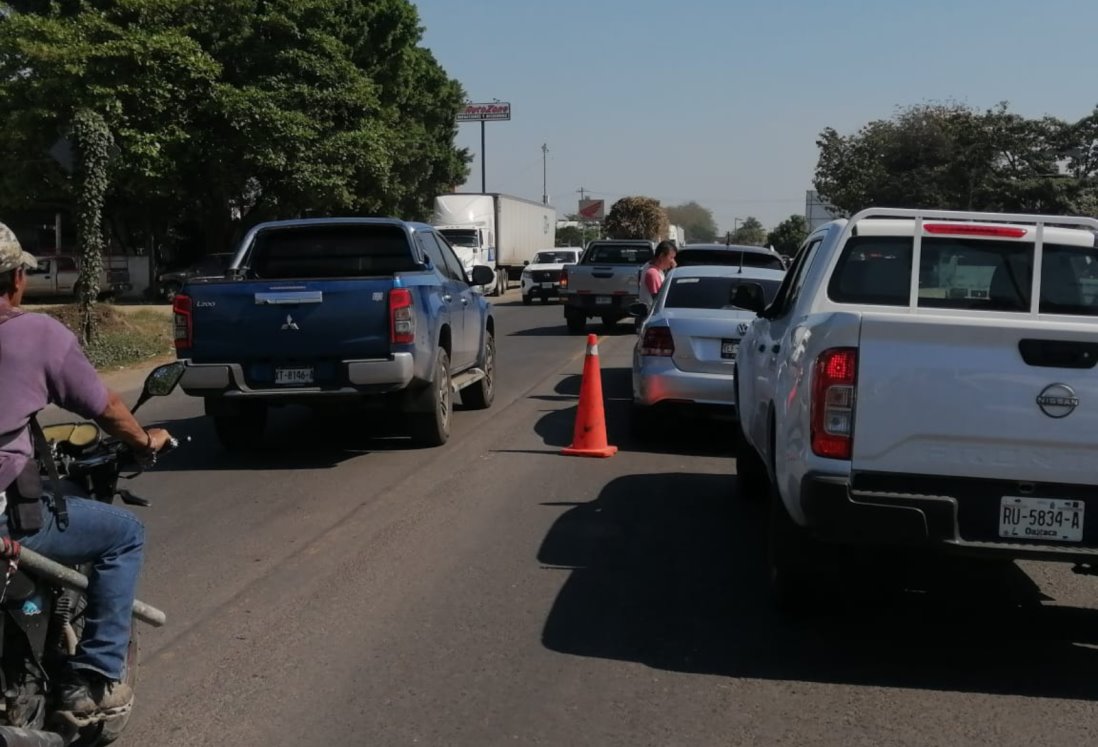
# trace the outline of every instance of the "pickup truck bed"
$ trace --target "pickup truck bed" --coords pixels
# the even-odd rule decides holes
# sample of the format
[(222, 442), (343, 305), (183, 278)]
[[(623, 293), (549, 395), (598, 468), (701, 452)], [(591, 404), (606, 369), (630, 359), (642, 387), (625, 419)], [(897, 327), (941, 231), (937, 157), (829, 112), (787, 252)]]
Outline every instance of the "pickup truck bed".
[(612, 325), (629, 315), (629, 307), (637, 301), (640, 269), (653, 257), (655, 242), (643, 240), (597, 240), (589, 243), (578, 264), (566, 267), (561, 286), (561, 294), (564, 300), (564, 315), (569, 331), (574, 334), (585, 334), (587, 318), (600, 317), (604, 324)]
[(1094, 373), (1098, 358), (1097, 220), (1081, 218), (916, 211), (874, 210), (828, 225), (808, 238), (774, 303), (761, 312), (742, 341), (737, 383), (744, 446), (737, 467), (746, 493), (772, 484), (771, 557), (779, 596), (812, 586), (805, 581), (815, 553), (828, 544), (867, 544), (1009, 558), (1039, 558), (1089, 564), (1098, 562), (1098, 388)]

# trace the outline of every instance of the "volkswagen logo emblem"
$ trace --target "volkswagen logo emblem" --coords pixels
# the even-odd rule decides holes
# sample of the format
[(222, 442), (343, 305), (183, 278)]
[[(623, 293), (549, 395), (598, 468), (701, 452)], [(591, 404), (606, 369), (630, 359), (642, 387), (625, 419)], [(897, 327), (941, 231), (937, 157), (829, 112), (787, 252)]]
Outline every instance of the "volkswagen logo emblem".
[(1057, 383), (1048, 386), (1037, 396), (1036, 401), (1042, 412), (1050, 418), (1059, 419), (1067, 417), (1079, 406), (1080, 402), (1074, 390), (1069, 386)]
[(746, 334), (749, 330), (750, 326), (748, 322), (741, 322), (738, 326), (738, 333), (741, 337)]

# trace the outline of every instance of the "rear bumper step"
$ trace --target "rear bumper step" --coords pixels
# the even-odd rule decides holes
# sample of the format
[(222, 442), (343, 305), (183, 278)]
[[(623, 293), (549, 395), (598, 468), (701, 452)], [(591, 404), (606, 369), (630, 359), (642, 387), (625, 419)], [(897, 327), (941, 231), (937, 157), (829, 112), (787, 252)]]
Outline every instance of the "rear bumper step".
[(184, 392), (193, 396), (212, 396), (216, 395), (271, 398), (308, 396), (346, 396), (360, 393), (358, 387), (380, 390), (396, 391), (405, 388), (412, 382), (414, 373), (414, 361), (412, 353), (402, 352), (385, 359), (344, 361), (345, 379), (341, 385), (324, 387), (309, 386), (257, 387), (249, 385), (242, 364), (197, 364), (188, 362), (180, 384)]
[[(1098, 557), (1098, 498), (1092, 497), (1096, 489), (1079, 486), (1047, 486), (1038, 495), (1072, 493), (1094, 510), (1086, 516), (1087, 528), (1082, 543), (1054, 543), (1031, 541), (1009, 541), (997, 537), (998, 499), (1013, 492), (996, 481), (960, 480), (959, 484), (969, 483), (967, 491), (944, 494), (867, 488), (865, 479), (855, 476), (853, 483), (847, 478), (809, 474), (801, 483), (801, 504), (808, 521), (808, 529), (820, 540), (840, 544), (924, 548), (952, 554), (1037, 559), (1067, 562), (1081, 562)], [(904, 482), (914, 488), (929, 477), (890, 475), (885, 480)]]

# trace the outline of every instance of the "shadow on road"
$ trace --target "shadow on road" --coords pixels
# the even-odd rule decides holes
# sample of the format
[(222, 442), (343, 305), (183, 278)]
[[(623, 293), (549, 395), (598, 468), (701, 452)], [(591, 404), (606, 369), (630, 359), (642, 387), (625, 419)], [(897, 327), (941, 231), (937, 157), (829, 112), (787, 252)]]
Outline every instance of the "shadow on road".
[(588, 324), (585, 332), (573, 334), (569, 332), (562, 316), (560, 325), (524, 329), (513, 332), (508, 335), (517, 337), (532, 336), (538, 337), (551, 336), (560, 336), (564, 337), (573, 336), (582, 342), (588, 333), (614, 337), (635, 335), (635, 330), (631, 321), (624, 321), (610, 326), (604, 325), (596, 321)]
[[(612, 367), (601, 370), (605, 412), (609, 441), (624, 451), (710, 456), (734, 456), (735, 426), (730, 422), (680, 414), (672, 412), (660, 421), (660, 428), (653, 436), (643, 439), (631, 434), (629, 421), (631, 404), (632, 373), (630, 368)], [(577, 409), (577, 405), (561, 409), (546, 410), (533, 427), (547, 446), (560, 447), (571, 444)], [(578, 402), (582, 380), (580, 374), (569, 374), (561, 377), (554, 387), (555, 395), (534, 395), (530, 398), (548, 402)]]
[(407, 435), (401, 414), (350, 410), (346, 412), (314, 411), (305, 407), (272, 408), (262, 442), (253, 450), (237, 453), (227, 452), (219, 443), (210, 418), (202, 416), (163, 423), (184, 446), (156, 462), (156, 471), (227, 470), (260, 470), (269, 471), (330, 468), (350, 459), (374, 452), (404, 451), (419, 448)]
[[(1098, 700), (1098, 651), (1086, 646), (1098, 642), (1098, 612), (1040, 605), (1042, 598), (1035, 584), (1014, 564), (943, 561), (924, 577), (889, 583), (891, 593), (855, 579), (836, 592), (834, 608), (800, 624), (778, 616), (768, 604), (761, 504), (736, 500), (734, 477), (703, 474), (645, 474), (619, 478), (608, 484), (594, 502), (572, 505), (553, 525), (537, 556), (542, 565), (571, 568), (571, 574), (550, 611), (542, 635), (546, 648), (571, 655), (639, 662), (658, 669), (739, 677)], [(928, 567), (895, 561), (898, 578), (905, 569)], [(874, 565), (863, 557), (861, 568)]]

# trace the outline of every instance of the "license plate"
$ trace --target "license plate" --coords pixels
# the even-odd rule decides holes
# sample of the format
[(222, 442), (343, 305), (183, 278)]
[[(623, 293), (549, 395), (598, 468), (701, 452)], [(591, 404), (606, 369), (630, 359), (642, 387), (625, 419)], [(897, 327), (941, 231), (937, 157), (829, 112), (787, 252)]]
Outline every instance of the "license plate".
[(608, 296), (597, 296), (595, 300), (596, 305), (610, 305), (612, 302), (612, 298)]
[(553, 289), (554, 287), (554, 283), (550, 282), (542, 282), (539, 286), (543, 289)]
[(1083, 538), (1084, 514), (1085, 505), (1082, 501), (1067, 499), (1056, 499), (1004, 496), (1001, 500), (999, 532), (1001, 538), (1069, 542), (1081, 542)]
[(730, 340), (726, 339), (721, 341), (721, 359), (735, 359), (738, 353), (739, 344), (739, 340)]
[(314, 383), (314, 368), (277, 368), (275, 371), (275, 383), (281, 385), (295, 385), (310, 384)]

